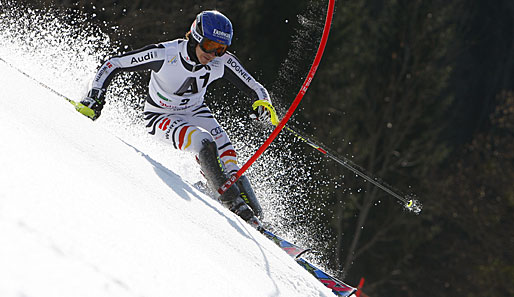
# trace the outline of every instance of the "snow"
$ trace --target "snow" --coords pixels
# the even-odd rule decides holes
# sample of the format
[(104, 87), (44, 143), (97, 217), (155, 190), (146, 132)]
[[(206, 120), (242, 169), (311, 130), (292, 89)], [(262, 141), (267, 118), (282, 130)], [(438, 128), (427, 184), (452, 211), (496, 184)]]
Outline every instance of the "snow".
[[(76, 112), (71, 104), (0, 61), (0, 80), (2, 84), (0, 120), (0, 296), (199, 296), (333, 296), (333, 294), (273, 243), (209, 197), (196, 190), (192, 184), (198, 180), (198, 168), (192, 156), (157, 143), (143, 132), (143, 127), (118, 127), (101, 118), (95, 123)], [(37, 73), (41, 68), (27, 64), (24, 71)]]

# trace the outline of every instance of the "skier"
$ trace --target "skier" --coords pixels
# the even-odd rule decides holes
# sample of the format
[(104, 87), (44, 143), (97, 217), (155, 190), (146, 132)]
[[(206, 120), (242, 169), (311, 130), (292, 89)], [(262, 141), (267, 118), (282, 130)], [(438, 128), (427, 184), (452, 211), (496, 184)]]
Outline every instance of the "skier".
[[(170, 144), (173, 148), (194, 153), (209, 187), (214, 193), (228, 180), (230, 176), (239, 170), (236, 152), (227, 134), (219, 124), (204, 101), (204, 96), (209, 85), (216, 79), (225, 78), (231, 82), (250, 97), (266, 104), (255, 107), (258, 120), (270, 120), (272, 107), (268, 91), (248, 73), (235, 56), (226, 49), (231, 45), (233, 30), (230, 20), (218, 11), (202, 11), (198, 14), (185, 38), (151, 45), (122, 55), (110, 58), (100, 67), (93, 80), (91, 88), (87, 94), (81, 101), (77, 110), (95, 120), (99, 117), (105, 102), (106, 89), (116, 73), (124, 71), (152, 70), (143, 114), (148, 133)], [(238, 181), (219, 197), (221, 203), (256, 228), (262, 228), (258, 218), (262, 216), (262, 209), (246, 176), (241, 176)]]

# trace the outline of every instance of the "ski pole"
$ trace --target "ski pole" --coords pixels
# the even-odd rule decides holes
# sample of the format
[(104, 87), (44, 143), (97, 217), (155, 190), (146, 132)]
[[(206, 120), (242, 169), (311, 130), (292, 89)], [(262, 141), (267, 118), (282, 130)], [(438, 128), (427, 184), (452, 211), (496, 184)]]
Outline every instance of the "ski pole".
[(6, 64), (12, 68), (16, 70), (20, 73), (37, 83), (43, 87), (47, 89), (58, 96), (63, 98), (71, 102), (72, 100), (66, 97), (45, 84), (37, 80), (22, 70), (18, 68), (12, 64), (8, 62), (1, 57), (0, 56), (0, 61), (4, 62)]
[(285, 126), (285, 129), (304, 142), (315, 149), (343, 166), (362, 178), (371, 183), (400, 201), (405, 208), (417, 214), (421, 213), (422, 206), (418, 200), (415, 200), (408, 197), (403, 197), (398, 194), (388, 187), (367, 175), (361, 170), (357, 168), (358, 166), (348, 159), (344, 157), (339, 158), (329, 152), (306, 137), (301, 135), (301, 134), (287, 126)]
[(77, 102), (68, 98), (47, 85), (41, 82), (25, 72), (12, 64), (8, 62), (1, 57), (0, 56), (0, 61), (4, 62), (6, 64), (10, 67), (14, 69), (28, 78), (39, 84), (41, 86), (47, 89), (56, 95), (66, 100), (74, 106), (76, 110), (83, 114), (83, 115), (87, 116), (91, 118), (95, 115), (93, 110), (79, 102)]

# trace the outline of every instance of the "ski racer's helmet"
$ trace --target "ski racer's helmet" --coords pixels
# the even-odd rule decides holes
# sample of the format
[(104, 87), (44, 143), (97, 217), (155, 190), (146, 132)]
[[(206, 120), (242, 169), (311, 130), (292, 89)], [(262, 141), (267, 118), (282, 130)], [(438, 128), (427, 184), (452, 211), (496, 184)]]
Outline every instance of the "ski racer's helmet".
[(203, 51), (209, 53), (213, 53), (217, 56), (222, 56), (226, 51), (231, 42), (233, 34), (233, 29), (230, 20), (224, 15), (218, 11), (214, 10), (209, 11), (204, 11), (198, 14), (194, 22), (192, 23), (190, 32), (195, 41), (198, 42)]

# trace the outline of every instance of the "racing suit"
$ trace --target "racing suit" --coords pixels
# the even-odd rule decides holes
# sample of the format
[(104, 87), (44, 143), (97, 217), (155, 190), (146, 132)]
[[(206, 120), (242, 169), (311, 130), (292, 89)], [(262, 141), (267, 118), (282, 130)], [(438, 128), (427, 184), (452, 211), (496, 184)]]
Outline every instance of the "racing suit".
[(141, 49), (111, 58), (102, 65), (94, 78), (92, 87), (105, 90), (116, 73), (126, 71), (152, 70), (147, 97), (144, 108), (144, 117), (147, 129), (149, 133), (170, 144), (176, 149), (193, 152), (197, 155), (202, 148), (202, 141), (206, 139), (215, 142), (221, 159), (228, 174), (238, 171), (237, 156), (229, 137), (213, 116), (211, 111), (204, 102), (204, 97), (208, 86), (217, 79), (224, 78), (228, 80), (245, 93), (256, 100), (271, 100), (268, 91), (247, 72), (235, 56), (229, 52), (220, 57), (216, 57), (206, 65), (198, 64), (194, 48), (194, 43), (184, 38), (147, 46)]

